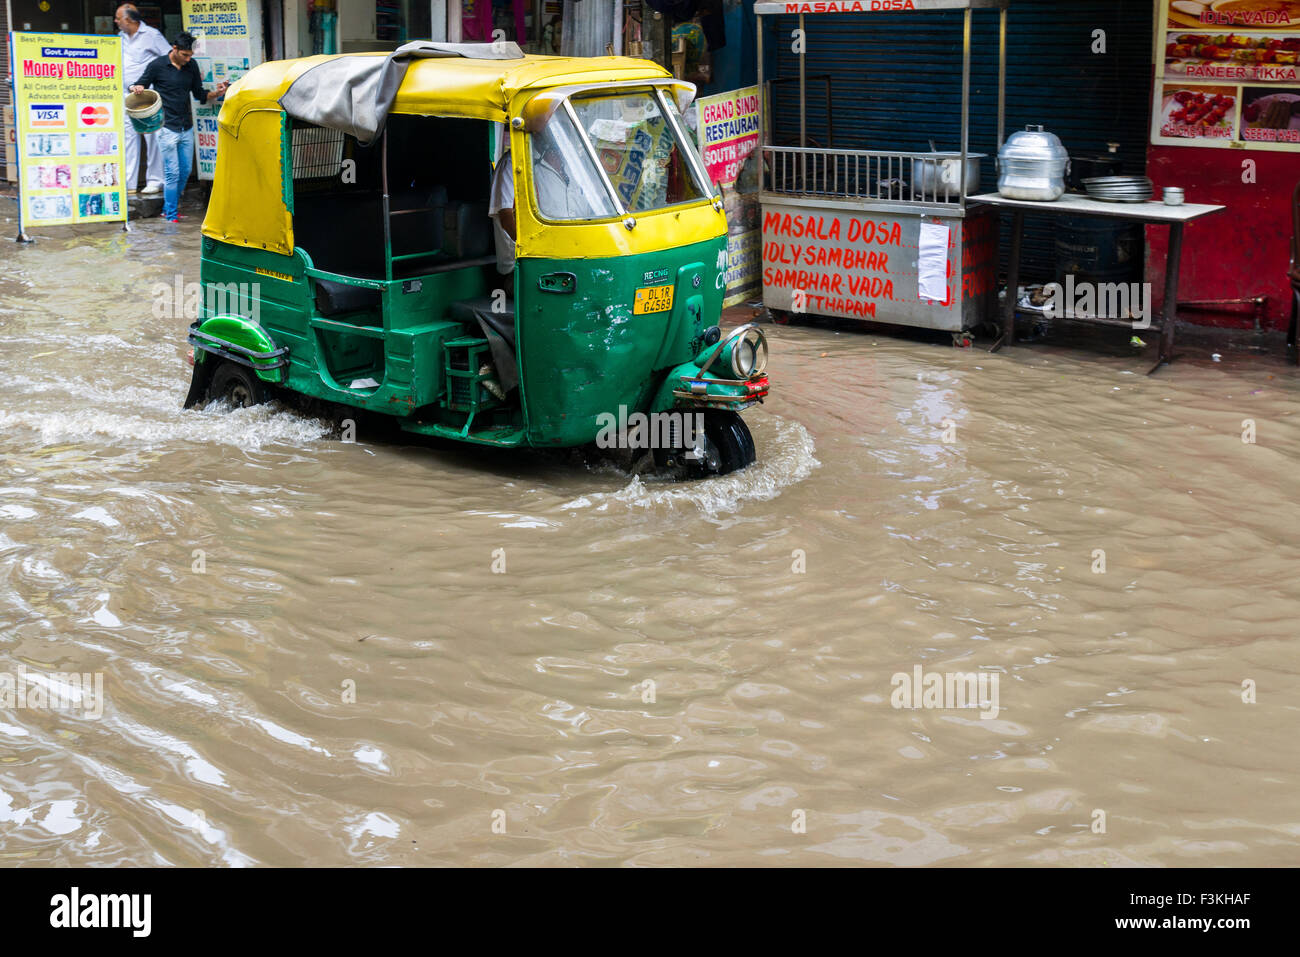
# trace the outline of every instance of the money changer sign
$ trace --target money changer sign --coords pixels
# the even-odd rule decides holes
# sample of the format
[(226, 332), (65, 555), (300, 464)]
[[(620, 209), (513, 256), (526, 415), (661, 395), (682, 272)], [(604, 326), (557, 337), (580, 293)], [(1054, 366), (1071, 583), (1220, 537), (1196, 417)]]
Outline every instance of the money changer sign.
[(126, 200), (122, 173), (123, 123), (120, 38), (88, 35), (20, 33), (11, 33), (11, 62), (13, 69), (22, 226), (44, 226), (100, 221), (123, 221), (126, 217)]

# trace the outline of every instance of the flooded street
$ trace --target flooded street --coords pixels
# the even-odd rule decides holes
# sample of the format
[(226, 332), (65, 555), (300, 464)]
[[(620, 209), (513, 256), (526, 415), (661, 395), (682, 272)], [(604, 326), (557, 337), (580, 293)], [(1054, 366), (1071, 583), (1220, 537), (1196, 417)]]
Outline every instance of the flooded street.
[[(279, 407), (183, 411), (187, 319), (153, 317), (152, 284), (198, 281), (199, 209), (177, 227), (150, 220), (128, 236), (107, 225), (42, 235), (34, 247), (0, 246), (0, 673), (103, 673), (102, 716), (36, 707), (0, 709), (0, 859), (9, 864), (381, 865), (1289, 865), (1300, 841), (1300, 662), (1293, 642), (1300, 619), (1297, 374), (1280, 353), (1197, 350), (1148, 379), (1156, 335), (1140, 355), (1111, 330), (1104, 346), (1026, 345), (995, 355), (887, 335), (770, 324), (772, 398), (748, 414), (759, 462), (743, 472), (689, 485), (642, 479), (553, 456), (506, 454), (359, 434), (356, 445), (332, 437), (332, 423)], [(915, 671), (997, 675), (997, 710), (893, 707), (893, 676)]]

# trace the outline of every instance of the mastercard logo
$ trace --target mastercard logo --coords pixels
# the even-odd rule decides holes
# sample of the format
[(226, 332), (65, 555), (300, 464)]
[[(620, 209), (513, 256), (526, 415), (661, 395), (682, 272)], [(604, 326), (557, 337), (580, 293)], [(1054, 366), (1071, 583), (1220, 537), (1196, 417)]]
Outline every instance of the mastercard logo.
[(110, 109), (105, 105), (87, 105), (82, 108), (79, 115), (82, 125), (93, 127), (106, 126), (110, 125), (112, 119)]

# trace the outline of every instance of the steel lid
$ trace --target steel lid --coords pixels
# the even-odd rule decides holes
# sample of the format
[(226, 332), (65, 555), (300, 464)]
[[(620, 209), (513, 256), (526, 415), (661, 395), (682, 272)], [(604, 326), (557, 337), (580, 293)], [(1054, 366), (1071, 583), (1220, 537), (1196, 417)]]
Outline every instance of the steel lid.
[(1009, 136), (998, 153), (1001, 160), (1026, 160), (1064, 162), (1069, 159), (1068, 154), (1060, 140), (1055, 134), (1045, 131), (1041, 125), (1028, 125), (1024, 131), (1019, 131)]

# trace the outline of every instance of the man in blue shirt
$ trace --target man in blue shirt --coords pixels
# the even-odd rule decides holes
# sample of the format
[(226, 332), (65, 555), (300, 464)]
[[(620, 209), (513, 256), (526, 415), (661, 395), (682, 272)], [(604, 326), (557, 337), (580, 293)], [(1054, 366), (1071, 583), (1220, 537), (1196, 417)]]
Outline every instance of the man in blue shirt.
[(163, 218), (170, 222), (179, 222), (178, 201), (192, 169), (195, 142), (190, 97), (205, 103), (221, 98), (229, 84), (223, 81), (212, 92), (203, 87), (201, 71), (193, 61), (193, 45), (196, 38), (187, 32), (180, 32), (169, 53), (158, 57), (148, 65), (130, 92), (141, 92), (147, 87), (153, 87), (161, 97), (165, 125), (157, 134), (164, 167), (164, 195)]

